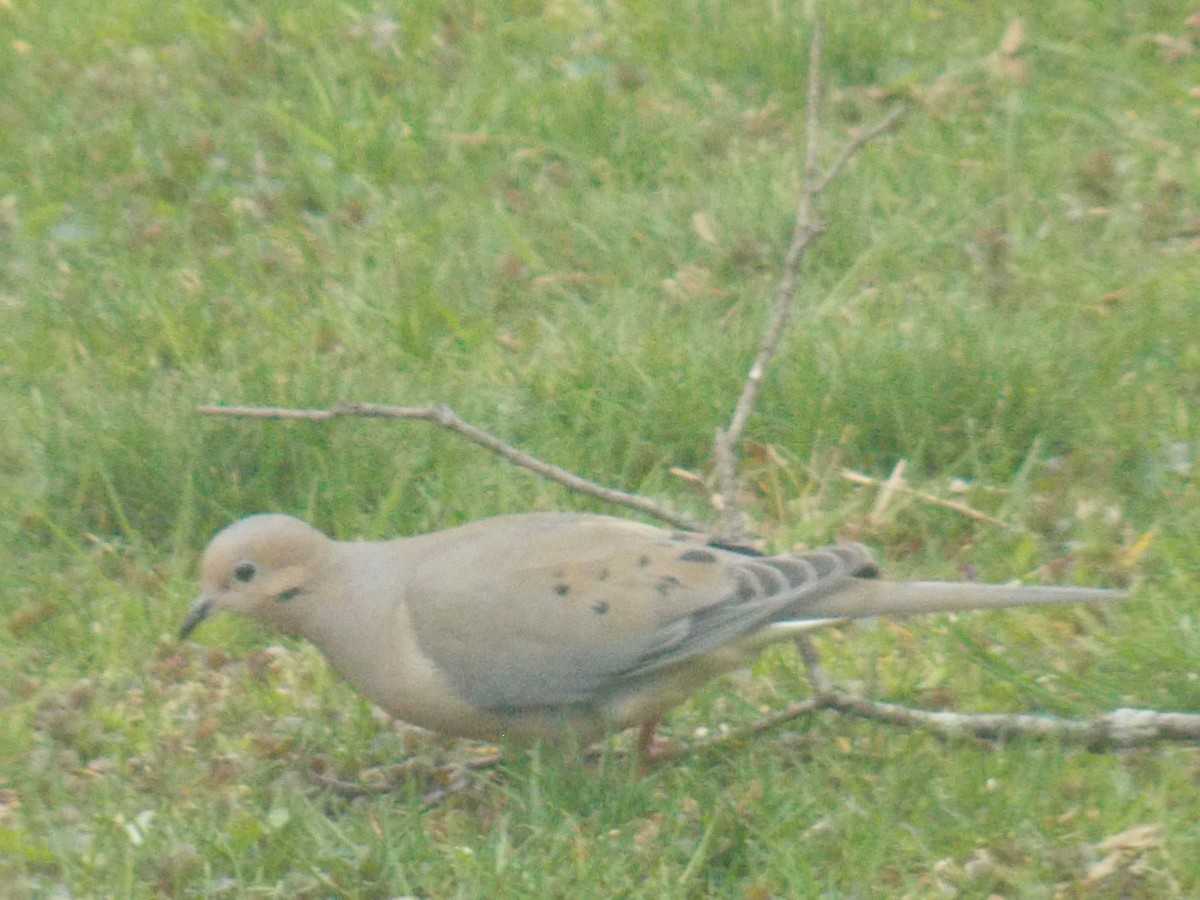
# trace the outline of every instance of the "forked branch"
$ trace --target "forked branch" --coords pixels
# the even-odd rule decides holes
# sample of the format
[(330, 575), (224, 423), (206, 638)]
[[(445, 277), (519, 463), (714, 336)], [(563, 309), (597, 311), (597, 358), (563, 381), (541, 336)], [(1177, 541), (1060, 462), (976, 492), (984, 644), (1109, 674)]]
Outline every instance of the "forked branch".
[(824, 225), (815, 215), (815, 202), (841, 173), (850, 160), (870, 141), (892, 129), (909, 110), (903, 103), (893, 108), (878, 122), (858, 132), (824, 173), (819, 172), (820, 119), (822, 27), (819, 21), (810, 42), (807, 102), (806, 147), (803, 178), (790, 242), (776, 296), (758, 352), (751, 366), (728, 427), (715, 433), (715, 466), (722, 499), (723, 539), (737, 543), (745, 542), (746, 523), (738, 495), (738, 451), (748, 420), (753, 412), (767, 372), (776, 355), (783, 335), (794, 311), (800, 282), (800, 268), (807, 251), (824, 230)]

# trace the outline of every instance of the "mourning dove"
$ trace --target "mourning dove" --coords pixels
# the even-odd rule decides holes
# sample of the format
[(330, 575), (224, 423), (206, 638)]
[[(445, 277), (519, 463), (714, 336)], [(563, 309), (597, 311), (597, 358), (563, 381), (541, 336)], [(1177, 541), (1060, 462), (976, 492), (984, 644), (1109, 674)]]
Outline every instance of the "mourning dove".
[(651, 724), (715, 674), (742, 664), (767, 645), (843, 619), (1050, 603), (1098, 601), (1123, 596), (1119, 591), (1070, 587), (1017, 587), (941, 582), (892, 582), (874, 579), (876, 568), (866, 548), (852, 543), (793, 555), (758, 557), (713, 544), (700, 535), (672, 532), (614, 517), (559, 513), (531, 513), (486, 519), (449, 530), (383, 542), (339, 542), (296, 518), (271, 513), (243, 518), (216, 535), (202, 557), (202, 593), (180, 631), (183, 639), (215, 611), (232, 610), (316, 644), (338, 672), (394, 717), (444, 734), (483, 739), (565, 737), (587, 743), (625, 727)]

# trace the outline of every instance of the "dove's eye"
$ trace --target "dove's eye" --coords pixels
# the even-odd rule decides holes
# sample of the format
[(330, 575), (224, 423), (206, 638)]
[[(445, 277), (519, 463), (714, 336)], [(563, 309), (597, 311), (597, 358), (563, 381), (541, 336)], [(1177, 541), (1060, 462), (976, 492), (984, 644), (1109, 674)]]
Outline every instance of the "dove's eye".
[(236, 564), (233, 570), (233, 577), (234, 581), (244, 584), (252, 581), (258, 572), (258, 568), (254, 563), (247, 561), (241, 561)]

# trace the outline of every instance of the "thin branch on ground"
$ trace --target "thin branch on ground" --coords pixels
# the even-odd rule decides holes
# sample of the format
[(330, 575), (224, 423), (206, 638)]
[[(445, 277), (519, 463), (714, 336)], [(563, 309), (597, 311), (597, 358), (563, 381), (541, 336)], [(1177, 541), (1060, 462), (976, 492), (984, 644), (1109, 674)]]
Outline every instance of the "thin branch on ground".
[(832, 680), (825, 669), (819, 652), (813, 640), (807, 635), (800, 635), (795, 641), (808, 674), (814, 697), (819, 698), (831, 693), (835, 690)]
[(886, 512), (889, 507), (899, 487), (903, 485), (903, 475), (907, 465), (907, 461), (902, 459), (895, 466), (886, 481), (881, 482), (881, 488), (867, 520), (870, 525), (877, 526), (882, 524)]
[(461, 418), (447, 406), (406, 407), (372, 403), (342, 403), (326, 409), (292, 409), (288, 408), (208, 405), (199, 407), (198, 412), (205, 415), (268, 419), (284, 419), (318, 421), (349, 417), (407, 419), (425, 421), (454, 432), (518, 466), (574, 491), (614, 505), (621, 506), (652, 516), (664, 522), (689, 531), (706, 532), (710, 530), (704, 523), (647, 498), (601, 485), (531, 456)]
[(813, 188), (812, 199), (816, 199), (840, 174), (842, 170), (848, 163), (868, 142), (894, 128), (912, 108), (905, 104), (897, 104), (878, 122), (856, 132), (850, 142), (845, 146), (837, 159), (829, 167)]
[[(889, 501), (894, 494), (899, 493), (911, 496), (923, 502), (953, 511), (980, 522), (985, 522), (1009, 530), (1015, 530), (1017, 526), (959, 502), (945, 499), (910, 487), (903, 480), (902, 461), (887, 480), (881, 480), (847, 469), (842, 470), (841, 477), (856, 484), (882, 487), (880, 498), (870, 515), (875, 522), (886, 506), (885, 497)], [(898, 469), (900, 475), (895, 474)]]
[(723, 745), (744, 741), (793, 721), (826, 710), (893, 725), (926, 731), (946, 740), (965, 739), (994, 741), (1015, 740), (1051, 740), (1084, 746), (1092, 750), (1127, 749), (1167, 742), (1200, 742), (1200, 715), (1124, 708), (1085, 719), (1074, 719), (1043, 715), (970, 713), (925, 710), (853, 696), (839, 689), (830, 689), (766, 715), (737, 730), (666, 749), (655, 760), (659, 763), (683, 758)]
[(1167, 741), (1200, 741), (1200, 715), (1124, 708), (1084, 719), (1076, 719), (1030, 714), (997, 714), (930, 711), (856, 697), (841, 691), (835, 691), (821, 700), (825, 708), (877, 721), (926, 730), (945, 738), (968, 737), (989, 740), (1024, 739), (1048, 739), (1081, 744), (1093, 749), (1139, 747)]

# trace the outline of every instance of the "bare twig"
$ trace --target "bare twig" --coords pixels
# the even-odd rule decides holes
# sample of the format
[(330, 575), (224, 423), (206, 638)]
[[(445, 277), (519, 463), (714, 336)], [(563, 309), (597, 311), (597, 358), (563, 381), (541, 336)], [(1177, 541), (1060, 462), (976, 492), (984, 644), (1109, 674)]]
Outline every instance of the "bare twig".
[(927, 730), (946, 738), (969, 737), (990, 740), (1021, 739), (1050, 739), (1082, 744), (1095, 749), (1136, 747), (1167, 741), (1200, 740), (1200, 715), (1123, 708), (1086, 719), (1073, 719), (1033, 714), (975, 714), (941, 711), (929, 711), (855, 697), (840, 691), (835, 691), (823, 699), (823, 705), (827, 708), (873, 720)]
[(1076, 719), (1030, 714), (979, 714), (924, 710), (856, 697), (838, 689), (829, 689), (764, 716), (737, 730), (666, 749), (655, 758), (658, 763), (685, 757), (720, 746), (743, 741), (779, 727), (789, 722), (827, 710), (903, 727), (928, 731), (943, 739), (1010, 740), (1053, 740), (1081, 745), (1093, 750), (1141, 747), (1169, 741), (1200, 741), (1200, 715), (1125, 708), (1085, 719)]
[(908, 105), (901, 103), (892, 108), (883, 118), (876, 123), (858, 131), (814, 186), (812, 192), (812, 199), (816, 199), (838, 176), (847, 163), (870, 141), (892, 129), (911, 110)]
[(819, 20), (810, 41), (805, 161), (803, 178), (791, 238), (773, 308), (757, 355), (751, 366), (728, 427), (717, 431), (714, 444), (715, 468), (721, 492), (722, 538), (734, 542), (745, 542), (745, 518), (738, 498), (737, 455), (746, 425), (753, 412), (767, 371), (775, 356), (793, 310), (799, 283), (800, 265), (808, 248), (824, 229), (824, 225), (814, 218), (814, 202), (843, 170), (849, 161), (866, 143), (893, 127), (908, 109), (903, 105), (893, 108), (880, 122), (858, 132), (824, 174), (818, 175), (820, 72), (823, 29)]
[(965, 504), (941, 498), (935, 495), (917, 490), (904, 483), (902, 476), (903, 469), (898, 464), (901, 476), (897, 479), (895, 469), (888, 479), (884, 481), (846, 469), (840, 473), (843, 478), (857, 484), (879, 486), (883, 489), (871, 515), (872, 521), (876, 519), (876, 510), (882, 511), (881, 503), (885, 495), (889, 498), (896, 493), (902, 493), (916, 498), (924, 502), (954, 511), (974, 520), (989, 523), (1011, 531), (1017, 527), (1010, 523), (975, 509)]
[(780, 725), (814, 713), (825, 707), (823, 701), (814, 696), (801, 701), (796, 701), (781, 709), (762, 717), (745, 727), (737, 730), (663, 748), (655, 755), (654, 763), (658, 765), (698, 754), (719, 747), (741, 742), (766, 732)]
[(796, 639), (796, 643), (807, 671), (815, 698), (821, 698), (835, 690), (831, 679), (824, 668), (820, 654), (815, 644), (808, 635), (801, 635)]
[(205, 415), (273, 419), (293, 419), (317, 421), (348, 417), (412, 419), (429, 422), (454, 432), (521, 467), (572, 490), (608, 503), (636, 510), (683, 529), (702, 532), (709, 530), (703, 523), (644, 497), (600, 485), (561, 468), (542, 461), (508, 444), (486, 431), (465, 421), (447, 406), (407, 407), (370, 403), (342, 403), (326, 409), (293, 409), (272, 407), (227, 406), (211, 405), (198, 407), (198, 412)]
[(775, 302), (758, 354), (751, 366), (729, 426), (716, 434), (715, 446), (716, 468), (723, 499), (722, 510), (723, 538), (741, 542), (745, 537), (745, 521), (737, 495), (737, 452), (748, 420), (753, 411), (767, 370), (776, 353), (792, 309), (798, 285), (799, 265), (808, 246), (820, 231), (820, 226), (812, 220), (813, 186), (816, 174), (819, 124), (820, 60), (823, 32), (822, 24), (818, 20), (812, 35), (809, 52), (805, 170), (789, 248)]
[[(824, 174), (818, 175), (821, 82), (820, 73), (823, 27), (818, 19), (810, 42), (805, 157), (803, 177), (791, 238), (775, 300), (758, 353), (751, 366), (728, 427), (716, 430), (714, 442), (715, 469), (721, 493), (722, 538), (729, 542), (746, 543), (746, 521), (738, 495), (738, 453), (747, 423), (754, 409), (767, 371), (775, 356), (795, 305), (801, 263), (808, 248), (825, 228), (814, 216), (814, 204), (819, 196), (843, 170), (851, 158), (871, 139), (885, 132), (899, 121), (905, 110), (903, 106), (894, 109), (879, 123), (858, 133)], [(832, 684), (821, 663), (819, 651), (809, 637), (801, 636), (796, 640), (817, 696), (832, 690)]]
[(904, 485), (903, 476), (907, 463), (902, 459), (896, 465), (887, 480), (883, 483), (874, 505), (868, 517), (868, 522), (873, 525), (878, 525), (883, 521), (883, 517), (898, 489)]

